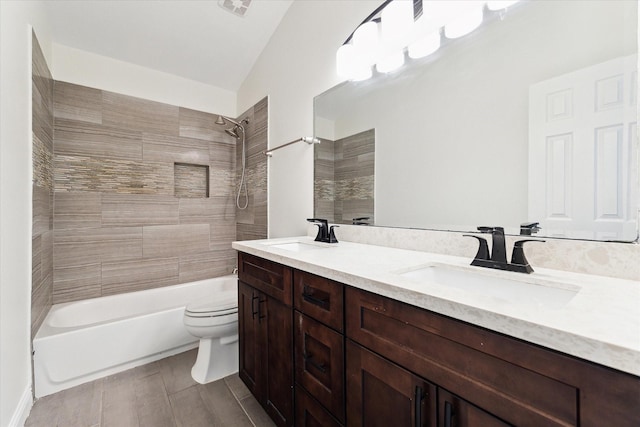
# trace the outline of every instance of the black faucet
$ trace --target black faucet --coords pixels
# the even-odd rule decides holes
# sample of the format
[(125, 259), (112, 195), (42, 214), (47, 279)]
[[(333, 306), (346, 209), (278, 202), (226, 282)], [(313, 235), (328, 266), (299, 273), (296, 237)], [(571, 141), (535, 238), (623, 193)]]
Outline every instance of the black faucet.
[(482, 233), (492, 233), (492, 245), (491, 254), (489, 254), (488, 245), (486, 239), (475, 235), (465, 235), (463, 236), (476, 238), (479, 242), (479, 249), (470, 265), (516, 272), (531, 273), (533, 270), (525, 256), (523, 249), (524, 242), (544, 242), (544, 240), (520, 240), (515, 242), (511, 258), (511, 263), (507, 263), (504, 229), (501, 227), (490, 227), (482, 226), (477, 229)]
[(352, 225), (370, 225), (370, 223), (368, 222), (370, 219), (370, 217), (357, 217), (352, 219)]
[(318, 232), (315, 241), (327, 243), (338, 243), (336, 236), (335, 238), (334, 228), (339, 226), (328, 226), (328, 220), (319, 218), (310, 218), (306, 221), (313, 223), (319, 227)]

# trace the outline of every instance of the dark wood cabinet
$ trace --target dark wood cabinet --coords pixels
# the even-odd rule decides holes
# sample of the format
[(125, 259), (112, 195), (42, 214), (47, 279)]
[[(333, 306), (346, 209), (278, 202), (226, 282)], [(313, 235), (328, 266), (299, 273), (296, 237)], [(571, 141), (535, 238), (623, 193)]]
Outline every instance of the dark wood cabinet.
[[(299, 389), (307, 391), (308, 402), (304, 397), (300, 400), (312, 409), (316, 404), (327, 411), (332, 420), (345, 424), (345, 402), (344, 361), (345, 357), (344, 342), (344, 285), (309, 273), (294, 270), (294, 299), (295, 310), (294, 314), (295, 348), (295, 381)], [(317, 411), (307, 414), (306, 420), (314, 419), (312, 415), (321, 412)]]
[[(239, 300), (239, 339), (240, 343), (239, 376), (278, 426), (293, 426), (294, 407), (293, 382), (293, 352), (291, 292), (291, 269), (274, 263), (244, 254), (239, 255), (239, 284), (238, 288)], [(281, 282), (288, 279), (288, 283)]]
[(566, 355), (378, 295), (347, 287), (345, 295), (347, 337), (366, 347), (408, 370), (436, 384), (444, 397), (444, 390), (456, 395), (456, 401), (441, 402), (441, 411), (455, 402), (458, 408), (456, 426), (483, 425), (479, 420), (485, 415), (496, 422), (490, 425), (545, 426), (640, 426), (640, 378)]
[(391, 362), (349, 340), (347, 340), (347, 426), (377, 426), (384, 427), (391, 426), (436, 427), (436, 387), (432, 384)]
[(239, 258), (239, 304), (240, 376), (278, 426), (380, 426), (483, 427), (527, 426), (640, 427), (640, 378), (423, 309), (254, 256), (240, 253)]
[(342, 425), (324, 407), (305, 390), (298, 385), (295, 388), (295, 410), (296, 414), (295, 419), (295, 425), (299, 427), (341, 427)]
[(459, 426), (478, 427), (510, 427), (511, 425), (463, 400), (459, 396), (452, 394), (445, 390), (440, 388), (438, 391), (438, 408), (439, 414), (438, 427), (455, 427)]

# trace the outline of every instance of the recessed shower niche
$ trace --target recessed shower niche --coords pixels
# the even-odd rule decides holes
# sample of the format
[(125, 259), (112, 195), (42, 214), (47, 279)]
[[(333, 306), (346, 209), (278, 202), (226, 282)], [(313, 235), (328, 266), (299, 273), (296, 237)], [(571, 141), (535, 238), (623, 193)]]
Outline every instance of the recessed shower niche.
[(175, 197), (184, 198), (209, 198), (209, 166), (205, 165), (190, 164), (184, 163), (174, 163), (174, 191)]

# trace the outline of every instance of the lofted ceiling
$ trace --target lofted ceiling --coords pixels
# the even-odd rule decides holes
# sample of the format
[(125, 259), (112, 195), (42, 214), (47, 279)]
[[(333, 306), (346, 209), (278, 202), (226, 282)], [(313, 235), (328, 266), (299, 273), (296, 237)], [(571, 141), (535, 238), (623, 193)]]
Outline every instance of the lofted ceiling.
[[(237, 91), (287, 11), (293, 0), (198, 0), (83, 0), (50, 0), (45, 4), (52, 24), (52, 39), (56, 43), (157, 70), (222, 88), (231, 91)], [(239, 10), (249, 3), (242, 18), (219, 5), (225, 1)]]

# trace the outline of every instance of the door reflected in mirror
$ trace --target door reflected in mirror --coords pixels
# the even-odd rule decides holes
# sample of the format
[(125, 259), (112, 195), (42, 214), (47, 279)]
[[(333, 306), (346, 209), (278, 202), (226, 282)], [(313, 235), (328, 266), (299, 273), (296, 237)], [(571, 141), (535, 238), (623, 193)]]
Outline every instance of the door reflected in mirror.
[[(601, 240), (631, 241), (637, 238), (638, 207), (637, 70), (637, 1), (523, 1), (498, 14), (485, 10), (485, 24), (461, 39), (445, 40), (439, 52), (419, 60), (408, 60), (406, 65), (395, 73), (379, 74), (364, 82), (345, 82), (314, 98), (315, 136), (334, 142), (375, 128), (375, 149), (372, 223), (381, 226), (462, 231), (473, 231), (477, 225), (501, 225), (516, 235), (522, 222), (539, 222), (542, 228), (537, 236)], [(315, 216), (330, 215), (321, 193), (327, 189), (315, 183)], [(356, 216), (356, 210), (348, 209), (339, 218), (344, 223)], [(316, 170), (321, 169), (322, 155), (316, 152)]]

